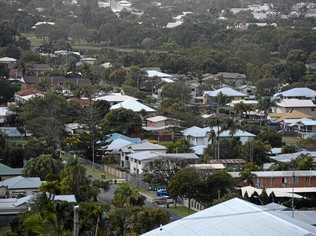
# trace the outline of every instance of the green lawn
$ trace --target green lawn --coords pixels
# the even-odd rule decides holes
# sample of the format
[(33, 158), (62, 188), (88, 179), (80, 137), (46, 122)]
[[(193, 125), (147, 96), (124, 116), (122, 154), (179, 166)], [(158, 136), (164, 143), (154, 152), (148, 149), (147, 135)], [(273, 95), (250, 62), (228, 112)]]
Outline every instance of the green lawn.
[(175, 206), (177, 207), (171, 206), (173, 207), (169, 207), (168, 210), (169, 211), (176, 215), (180, 217), (183, 217), (188, 216), (196, 212), (186, 207), (182, 206)]

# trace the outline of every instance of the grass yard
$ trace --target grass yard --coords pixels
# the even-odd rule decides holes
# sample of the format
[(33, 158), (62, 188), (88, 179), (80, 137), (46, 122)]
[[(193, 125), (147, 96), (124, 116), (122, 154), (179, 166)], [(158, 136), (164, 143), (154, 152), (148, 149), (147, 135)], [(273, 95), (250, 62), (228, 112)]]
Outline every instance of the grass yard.
[(196, 212), (186, 207), (182, 206), (178, 206), (176, 207), (172, 206), (168, 208), (168, 212), (169, 211), (176, 215), (180, 217), (185, 217), (190, 215)]
[(282, 142), (283, 142), (287, 145), (296, 145), (300, 138), (299, 137), (291, 136), (283, 136), (282, 138)]

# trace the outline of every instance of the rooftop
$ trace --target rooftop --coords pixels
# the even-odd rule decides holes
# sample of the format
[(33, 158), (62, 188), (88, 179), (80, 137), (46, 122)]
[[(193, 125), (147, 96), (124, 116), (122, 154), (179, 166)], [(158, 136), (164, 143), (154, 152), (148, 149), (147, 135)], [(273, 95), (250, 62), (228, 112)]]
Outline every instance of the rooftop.
[(102, 100), (110, 102), (121, 102), (133, 100), (137, 100), (139, 99), (130, 96), (119, 93), (111, 93), (104, 96), (101, 96), (94, 99), (95, 100), (97, 101)]
[(206, 137), (211, 130), (211, 128), (209, 127), (202, 128), (195, 126), (188, 128), (182, 131), (182, 132), (184, 136), (201, 137)]
[(316, 107), (312, 100), (304, 99), (283, 99), (282, 101), (277, 103), (277, 106), (284, 107), (312, 107)]
[(12, 168), (8, 166), (1, 163), (0, 164), (0, 176), (17, 176), (22, 174), (22, 168)]
[(129, 100), (122, 102), (115, 105), (111, 106), (110, 110), (120, 109), (121, 108), (131, 110), (135, 112), (139, 112), (143, 111), (148, 112), (155, 112), (155, 110), (148, 106), (147, 106), (140, 102), (133, 100)]
[(155, 117), (150, 117), (145, 120), (147, 120), (151, 122), (158, 122), (167, 120), (168, 118), (164, 116), (153, 116)]
[(163, 150), (167, 150), (167, 148), (161, 145), (157, 144), (153, 144), (147, 141), (144, 141), (144, 142), (137, 144), (133, 144), (123, 147), (122, 150), (125, 151), (131, 150), (136, 151), (146, 151), (144, 150), (150, 151)]
[(275, 94), (274, 97), (294, 97), (298, 97), (315, 98), (316, 96), (316, 91), (312, 89), (305, 87), (303, 88), (295, 88), (291, 89), (281, 92)]
[(211, 91), (205, 91), (204, 94), (206, 94), (211, 97), (216, 97), (220, 94), (222, 94), (229, 97), (246, 97), (247, 95), (231, 88), (229, 87), (224, 87), (222, 88), (217, 90)]
[[(305, 177), (316, 176), (316, 170), (296, 170), (294, 171), (252, 171), (251, 173), (258, 177), (292, 177), (294, 173), (295, 178), (296, 177)], [(229, 172), (230, 175), (235, 178), (240, 177), (240, 172)]]
[(233, 137), (231, 136), (236, 137), (253, 137), (257, 136), (253, 134), (246, 131), (244, 131), (239, 129), (237, 130), (236, 130), (234, 134), (233, 133), (232, 135), (230, 130), (226, 130), (220, 133), (219, 136), (220, 137)]
[(42, 182), (41, 181), (39, 177), (28, 177), (18, 176), (16, 177), (10, 178), (2, 181), (0, 182), (0, 186), (5, 186), (9, 189), (35, 189), (39, 188)]
[(237, 198), (235, 198), (196, 213), (189, 216), (160, 227), (144, 234), (144, 236), (183, 236), (203, 236), (208, 235), (217, 236), (221, 236), (225, 235), (230, 236), (268, 236), (299, 236), (316, 235), (316, 228), (298, 220), (285, 216), (281, 216), (263, 209), (256, 205)]

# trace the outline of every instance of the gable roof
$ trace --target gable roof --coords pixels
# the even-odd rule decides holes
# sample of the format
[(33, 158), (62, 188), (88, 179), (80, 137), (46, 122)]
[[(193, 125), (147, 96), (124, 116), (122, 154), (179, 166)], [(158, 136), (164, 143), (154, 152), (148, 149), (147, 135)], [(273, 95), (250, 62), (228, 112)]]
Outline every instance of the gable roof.
[(0, 182), (0, 186), (5, 186), (9, 189), (36, 189), (40, 187), (41, 185), (41, 181), (39, 177), (28, 177), (18, 176), (16, 177), (10, 178), (2, 181)]
[(213, 91), (205, 91), (204, 94), (206, 94), (211, 97), (216, 97), (221, 93), (226, 96), (231, 97), (246, 97), (247, 95), (236, 90), (229, 87), (223, 87), (223, 88)]
[(191, 160), (198, 159), (200, 158), (193, 153), (161, 153), (153, 151), (142, 151), (144, 152), (140, 152), (134, 153), (129, 155), (130, 158), (140, 161), (151, 160), (159, 159), (176, 160)]
[(132, 100), (138, 100), (137, 98), (126, 95), (119, 93), (111, 93), (103, 96), (97, 97), (93, 100), (100, 101), (98, 100), (103, 100), (109, 102), (122, 102)]
[(301, 155), (310, 155), (313, 159), (314, 162), (316, 162), (316, 151), (298, 151), (300, 152), (290, 153), (280, 154), (275, 156), (271, 156), (270, 158), (276, 161), (283, 162), (291, 162), (291, 161), (296, 159)]
[(188, 128), (182, 131), (182, 132), (184, 136), (201, 137), (206, 137), (211, 130), (211, 128), (209, 127), (202, 128), (195, 126)]
[(114, 105), (110, 107), (110, 110), (120, 109), (121, 108), (131, 110), (135, 112), (140, 112), (144, 110), (146, 112), (155, 112), (155, 110), (148, 106), (147, 106), (140, 102), (133, 100), (128, 100)]
[(233, 135), (230, 132), (230, 130), (226, 130), (220, 133), (219, 136), (220, 137), (232, 137), (230, 136), (237, 137), (253, 137), (257, 136), (253, 134), (246, 131), (245, 131), (238, 129), (238, 131), (237, 129)]
[(161, 145), (157, 144), (153, 144), (147, 141), (144, 141), (144, 142), (136, 144), (132, 144), (124, 147), (122, 149), (124, 152), (129, 150), (138, 151), (143, 151), (147, 150), (150, 151), (163, 150), (167, 150), (167, 148)]
[(158, 122), (168, 120), (168, 118), (164, 116), (156, 116), (147, 118), (145, 119), (151, 122)]
[(178, 220), (146, 233), (142, 236), (183, 236), (203, 236), (208, 235), (217, 236), (221, 236), (225, 235), (230, 236), (267, 236), (265, 235), (274, 236), (308, 236), (316, 235), (316, 228), (305, 223), (285, 216), (281, 216), (276, 213), (265, 210), (256, 205), (237, 198), (235, 198), (216, 205)]
[(4, 164), (0, 163), (0, 176), (14, 176), (21, 175), (22, 173), (22, 168), (12, 168)]
[(112, 142), (118, 139), (123, 139), (128, 141), (132, 144), (141, 143), (141, 139), (139, 138), (132, 138), (122, 134), (118, 133), (113, 133), (105, 136), (108, 138), (105, 141), (109, 143), (110, 142)]
[(301, 107), (316, 107), (312, 100), (304, 99), (283, 99), (283, 100), (275, 104), (278, 106), (283, 107), (290, 107), (288, 108), (296, 107), (300, 108)]
[(118, 151), (125, 146), (132, 144), (132, 142), (125, 139), (120, 138), (115, 140), (114, 140), (107, 148), (106, 150), (111, 151)]
[(316, 97), (316, 91), (312, 89), (305, 87), (303, 88), (294, 88), (281, 92), (275, 94), (274, 97), (301, 97), (312, 98)]
[(16, 59), (8, 57), (3, 57), (1, 58), (0, 59), (0, 63), (13, 63), (17, 61)]

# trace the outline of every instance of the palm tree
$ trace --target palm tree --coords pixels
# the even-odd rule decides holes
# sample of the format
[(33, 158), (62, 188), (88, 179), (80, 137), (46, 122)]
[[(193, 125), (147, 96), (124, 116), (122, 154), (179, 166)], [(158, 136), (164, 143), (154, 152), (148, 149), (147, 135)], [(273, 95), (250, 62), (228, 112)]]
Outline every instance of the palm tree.
[(225, 95), (221, 92), (217, 95), (216, 100), (217, 106), (216, 110), (216, 114), (219, 114), (219, 109), (223, 107), (232, 100), (227, 96)]
[(265, 116), (265, 120), (267, 118), (268, 114), (269, 111), (271, 107), (275, 106), (275, 101), (273, 100), (269, 97), (263, 97), (263, 98), (259, 100), (258, 107), (260, 110), (264, 111)]

